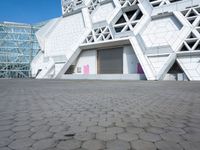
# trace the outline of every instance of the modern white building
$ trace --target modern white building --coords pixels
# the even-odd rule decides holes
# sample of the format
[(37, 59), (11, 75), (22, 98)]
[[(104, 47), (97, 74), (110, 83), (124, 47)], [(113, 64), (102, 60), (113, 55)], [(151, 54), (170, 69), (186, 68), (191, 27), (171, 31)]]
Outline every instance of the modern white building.
[(53, 19), (49, 22), (36, 33), (37, 38), (42, 49), (33, 60), (31, 65), (33, 77), (39, 78), (80, 79), (128, 79), (139, 80), (143, 79), (152, 80), (200, 80), (200, 0), (84, 0), (62, 0), (62, 9), (63, 15), (59, 18)]

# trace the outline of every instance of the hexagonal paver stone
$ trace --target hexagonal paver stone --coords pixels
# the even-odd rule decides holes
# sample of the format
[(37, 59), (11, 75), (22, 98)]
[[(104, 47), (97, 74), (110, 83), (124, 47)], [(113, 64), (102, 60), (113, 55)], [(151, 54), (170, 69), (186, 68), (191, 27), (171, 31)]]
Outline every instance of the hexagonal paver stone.
[(0, 122), (0, 126), (4, 125), (8, 125), (13, 124), (13, 121), (11, 120), (1, 120)]
[(64, 131), (68, 128), (65, 126), (57, 125), (59, 126), (53, 126), (48, 130), (51, 132), (55, 133), (59, 132)]
[(0, 126), (0, 131), (5, 131), (10, 129), (14, 126), (10, 125), (3, 125), (5, 126)]
[(96, 135), (96, 139), (102, 140), (103, 141), (107, 141), (116, 139), (116, 135), (112, 133), (108, 132), (100, 132), (102, 133), (97, 133)]
[(96, 126), (97, 124), (97, 122), (95, 121), (82, 121), (81, 124), (81, 126), (89, 127), (90, 126)]
[(47, 121), (41, 120), (37, 121), (34, 121), (29, 124), (32, 126), (37, 126), (44, 125), (48, 122)]
[(106, 132), (108, 132), (112, 134), (115, 134), (124, 132), (124, 129), (119, 127), (109, 127), (111, 128), (107, 128)]
[(74, 138), (78, 140), (83, 141), (90, 140), (95, 138), (95, 134), (93, 133), (85, 132), (80, 133), (76, 134)]
[(13, 114), (8, 114), (10, 115), (7, 115), (3, 116), (5, 115), (0, 116), (0, 119), (1, 121), (6, 120), (14, 119), (15, 117), (15, 115)]
[(123, 121), (119, 121), (115, 123), (117, 127), (126, 127), (132, 125), (132, 123)]
[(29, 125), (26, 125), (22, 126), (18, 126), (11, 129), (16, 132), (17, 131), (23, 131), (31, 129), (30, 128), (30, 126)]
[(87, 140), (89, 141), (85, 141), (82, 146), (84, 148), (88, 150), (101, 150), (105, 148), (105, 146), (104, 142), (103, 142), (99, 140)]
[(53, 126), (57, 126), (62, 124), (62, 122), (58, 120), (50, 120), (48, 123), (48, 125)]
[(36, 142), (33, 144), (33, 148), (35, 148), (37, 150), (42, 150), (50, 148), (55, 146), (55, 141), (52, 139), (44, 139), (40, 140)]
[(1, 147), (0, 149), (3, 150), (12, 150), (10, 148), (6, 147)]
[(186, 134), (186, 133), (183, 129), (175, 127), (165, 127), (164, 130), (165, 128), (166, 132), (169, 132), (181, 135), (182, 134)]
[(149, 142), (141, 140), (139, 140), (131, 142), (131, 145), (134, 150), (156, 150), (157, 149), (155, 145), (151, 142)]
[(140, 133), (139, 136), (140, 138), (146, 141), (154, 142), (162, 140), (161, 139), (161, 137), (160, 136), (156, 134), (143, 132), (144, 133)]
[(21, 126), (26, 125), (31, 123), (32, 122), (28, 120), (26, 121), (18, 121), (13, 123), (14, 126)]
[(137, 122), (133, 122), (133, 125), (140, 128), (141, 126), (141, 128), (148, 127), (149, 126), (147, 122), (143, 121), (139, 121)]
[(85, 132), (87, 128), (88, 127), (80, 126), (73, 126), (69, 128), (68, 131), (76, 133)]
[(81, 146), (81, 142), (77, 140), (73, 139), (65, 141), (61, 141), (56, 147), (59, 149), (64, 150), (72, 150), (78, 148), (82, 147)]
[(4, 138), (0, 138), (0, 147), (7, 146), (11, 141), (12, 143), (12, 140), (5, 137)]
[(75, 133), (73, 132), (63, 131), (65, 132), (59, 132), (54, 134), (53, 137), (54, 139), (59, 140), (65, 140), (72, 139), (75, 135)]
[(146, 130), (151, 133), (158, 134), (164, 133), (166, 131), (164, 129), (156, 127), (148, 127)]
[(108, 127), (113, 125), (113, 122), (111, 121), (101, 121), (97, 124), (100, 126), (104, 127)]
[(15, 118), (16, 121), (25, 121), (30, 119), (30, 117), (28, 116), (23, 116)]
[(18, 139), (14, 141), (10, 144), (7, 146), (13, 149), (22, 149), (26, 148), (30, 146), (34, 143), (34, 140), (33, 140), (29, 138), (24, 138), (26, 139)]
[(12, 135), (13, 134), (15, 133), (9, 130), (7, 131), (1, 131), (0, 134), (0, 138), (8, 137)]
[(17, 132), (11, 136), (9, 137), (12, 139), (19, 139), (28, 137), (33, 133), (29, 131), (19, 131), (21, 132)]
[(126, 130), (128, 133), (138, 134), (145, 131), (144, 130), (143, 128), (131, 127), (127, 127)]
[(185, 124), (187, 124), (187, 126), (194, 127), (198, 128), (199, 127), (199, 123), (196, 123), (190, 122)]
[(185, 130), (183, 131), (185, 131), (189, 134), (200, 133), (200, 129), (198, 128), (191, 127), (187, 127), (183, 129)]
[(176, 122), (172, 122), (168, 123), (168, 125), (173, 127), (182, 128), (186, 126), (184, 123)]
[(199, 150), (200, 146), (200, 142), (193, 142), (183, 141), (178, 144), (182, 145), (180, 146), (184, 148), (184, 150)]
[(150, 124), (154, 127), (158, 127), (163, 128), (168, 126), (168, 124), (161, 122), (151, 122)]
[(37, 132), (30, 137), (33, 139), (41, 139), (48, 138), (52, 136), (52, 133), (45, 131), (40, 131), (42, 132)]
[(51, 126), (45, 125), (40, 125), (42, 126), (37, 126), (30, 129), (30, 131), (34, 132), (38, 132), (43, 131), (41, 132), (45, 131), (48, 131), (50, 127)]
[(160, 141), (155, 143), (156, 147), (160, 150), (181, 150), (184, 148), (181, 148), (181, 146), (175, 142), (165, 141)]
[(130, 144), (128, 142), (120, 140), (116, 140), (112, 141), (108, 141), (106, 146), (107, 148), (107, 150), (129, 150), (130, 148)]
[(175, 142), (183, 141), (183, 139), (181, 138), (182, 137), (177, 134), (173, 133), (169, 132), (171, 133), (164, 133), (159, 135), (166, 141), (170, 141)]
[(92, 127), (88, 127), (87, 131), (92, 133), (96, 133), (105, 132), (106, 128), (105, 130), (105, 127), (95, 126), (90, 126)]
[(192, 134), (186, 134), (182, 135), (183, 138), (189, 141), (196, 142), (200, 142), (200, 133), (196, 133)]
[(119, 135), (118, 133), (118, 137), (117, 135), (118, 139), (125, 141), (131, 141), (139, 139), (137, 138), (139, 137), (135, 134), (129, 133), (120, 133)]

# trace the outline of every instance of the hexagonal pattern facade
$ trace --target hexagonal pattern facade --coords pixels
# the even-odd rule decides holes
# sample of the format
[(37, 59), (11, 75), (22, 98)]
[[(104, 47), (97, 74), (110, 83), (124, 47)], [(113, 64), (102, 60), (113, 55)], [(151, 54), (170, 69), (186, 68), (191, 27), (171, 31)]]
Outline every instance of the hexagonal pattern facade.
[[(136, 79), (159, 80), (200, 80), (200, 5), (199, 0), (108, 0), (62, 0), (62, 8), (63, 16), (53, 20), (36, 33), (38, 39), (42, 49), (40, 53), (34, 59), (32, 63), (32, 74), (37, 78), (51, 78), (106, 79)], [(101, 73), (107, 69), (108, 74)], [(117, 69), (118, 73), (114, 73)]]

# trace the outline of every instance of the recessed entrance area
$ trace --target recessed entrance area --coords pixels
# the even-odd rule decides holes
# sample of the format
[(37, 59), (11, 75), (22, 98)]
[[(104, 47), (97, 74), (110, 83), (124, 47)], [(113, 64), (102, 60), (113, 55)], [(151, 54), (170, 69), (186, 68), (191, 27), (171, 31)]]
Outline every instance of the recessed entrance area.
[(121, 47), (122, 48), (117, 48), (107, 49), (97, 50), (97, 73), (100, 74), (123, 74), (123, 48)]

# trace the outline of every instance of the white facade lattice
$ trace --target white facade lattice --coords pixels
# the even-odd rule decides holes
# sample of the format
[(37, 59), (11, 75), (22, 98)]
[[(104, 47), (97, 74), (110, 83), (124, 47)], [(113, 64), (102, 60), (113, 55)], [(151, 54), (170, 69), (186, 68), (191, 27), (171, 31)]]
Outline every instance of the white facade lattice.
[(42, 49), (34, 59), (31, 64), (32, 70), (32, 75), (37, 78), (53, 78), (76, 79), (133, 79), (137, 80), (141, 79), (154, 80), (200, 80), (200, 0), (84, 0), (62, 0), (62, 6), (63, 16), (59, 18), (54, 19), (49, 22), (36, 33), (39, 43)]

